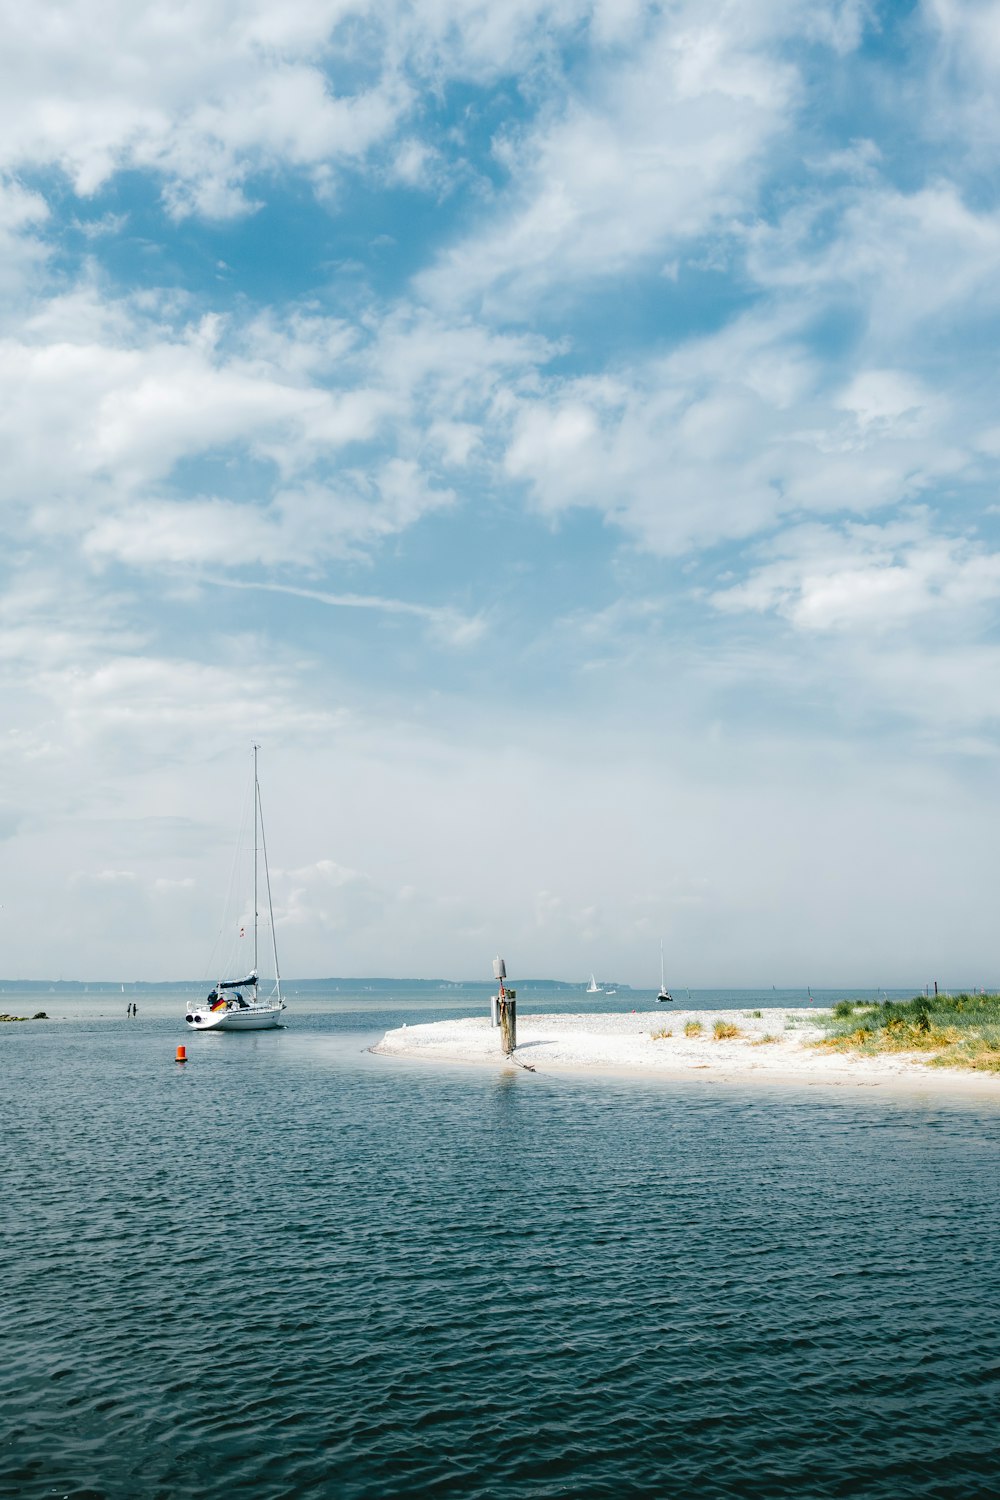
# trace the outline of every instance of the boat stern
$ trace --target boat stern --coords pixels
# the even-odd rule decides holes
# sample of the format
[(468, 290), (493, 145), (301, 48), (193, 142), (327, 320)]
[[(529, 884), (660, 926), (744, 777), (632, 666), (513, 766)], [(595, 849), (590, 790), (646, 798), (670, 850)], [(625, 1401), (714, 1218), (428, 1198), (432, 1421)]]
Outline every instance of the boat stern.
[(207, 1005), (198, 1004), (189, 1007), (185, 1015), (185, 1022), (191, 1030), (204, 1031), (218, 1029), (226, 1013), (224, 1009), (215, 1011)]

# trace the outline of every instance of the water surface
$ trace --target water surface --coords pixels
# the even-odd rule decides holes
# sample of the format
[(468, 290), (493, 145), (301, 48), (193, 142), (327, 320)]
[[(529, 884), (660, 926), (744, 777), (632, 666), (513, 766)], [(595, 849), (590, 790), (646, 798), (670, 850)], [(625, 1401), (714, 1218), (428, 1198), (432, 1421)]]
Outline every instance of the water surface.
[[(31, 997), (53, 1020), (0, 1028), (4, 1083), (4, 1356), (0, 1371), (0, 1494), (22, 1497), (278, 1497), (497, 1496), (971, 1497), (1000, 1494), (995, 1424), (1000, 1413), (1000, 1347), (993, 1304), (1000, 1261), (1000, 1106), (827, 1090), (733, 1089), (422, 1066), (370, 1056), (364, 1049), (387, 1026), (468, 1012), (468, 996), (294, 996), (284, 1032), (192, 1037), (179, 1022), (178, 995), (144, 992), (134, 1022), (114, 996)], [(189, 1047), (186, 1067), (172, 1061), (179, 1041)], [(9, 993), (0, 1009), (26, 1012)]]

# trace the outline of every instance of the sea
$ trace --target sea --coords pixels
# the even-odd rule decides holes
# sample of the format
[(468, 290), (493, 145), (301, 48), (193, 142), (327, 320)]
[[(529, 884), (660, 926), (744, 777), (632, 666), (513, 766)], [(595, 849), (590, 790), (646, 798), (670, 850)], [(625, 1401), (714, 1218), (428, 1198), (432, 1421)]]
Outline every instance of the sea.
[[(288, 987), (287, 1027), (270, 1033), (194, 1035), (182, 1023), (193, 988), (42, 986), (0, 992), (0, 1011), (49, 1017), (0, 1027), (3, 1164), (0, 1352), (0, 1496), (68, 1500), (384, 1500), (388, 1497), (701, 1497), (967, 1500), (1000, 1495), (1000, 1097), (963, 1101), (869, 1089), (748, 1087), (416, 1063), (368, 1051), (388, 1027), (487, 1012), (489, 987), (350, 983)], [(523, 1011), (647, 1010), (657, 1015), (654, 992), (608, 995), (526, 986), (517, 991)], [(809, 1004), (803, 991), (675, 991), (678, 1003), (704, 1009)]]

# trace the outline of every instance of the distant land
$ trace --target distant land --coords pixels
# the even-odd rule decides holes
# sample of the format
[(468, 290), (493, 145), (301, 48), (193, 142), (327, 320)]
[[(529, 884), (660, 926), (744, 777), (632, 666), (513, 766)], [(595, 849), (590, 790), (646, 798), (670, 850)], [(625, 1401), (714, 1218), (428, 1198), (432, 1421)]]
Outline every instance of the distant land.
[[(341, 990), (382, 992), (405, 988), (409, 991), (439, 992), (443, 990), (468, 990), (478, 992), (495, 987), (495, 981), (488, 979), (457, 981), (431, 979), (364, 977), (351, 978), (282, 978), (283, 988), (323, 993), (336, 993)], [(203, 987), (206, 981), (202, 978), (177, 981), (153, 981), (129, 980), (97, 981), (38, 979), (29, 980), (0, 979), (0, 990), (7, 988), (30, 992), (83, 993), (120, 993), (123, 985), (127, 991), (157, 990), (186, 990)], [(571, 992), (586, 989), (587, 978), (576, 981), (539, 980), (526, 978), (512, 981), (515, 990), (520, 987)], [(631, 986), (611, 980), (605, 982), (608, 987), (627, 993)]]

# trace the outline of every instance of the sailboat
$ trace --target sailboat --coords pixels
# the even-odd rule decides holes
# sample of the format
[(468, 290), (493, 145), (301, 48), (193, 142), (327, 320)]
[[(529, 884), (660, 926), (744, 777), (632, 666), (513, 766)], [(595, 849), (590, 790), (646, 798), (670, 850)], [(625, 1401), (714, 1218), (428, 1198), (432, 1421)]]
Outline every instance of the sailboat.
[(661, 969), (661, 982), (659, 992), (657, 998), (658, 1002), (668, 1002), (672, 1003), (673, 997), (666, 988), (664, 977), (664, 965), (663, 944), (661, 939), (660, 947)]
[[(281, 995), (271, 896), (257, 766), (258, 745), (253, 747), (253, 808), (254, 830), (253, 875), (253, 963), (251, 971), (242, 979), (220, 979), (203, 1002), (189, 1007), (184, 1020), (192, 1030), (246, 1031), (273, 1028), (280, 1024), (285, 1005)], [(261, 997), (261, 982), (258, 972), (258, 878), (262, 865), (269, 923), (274, 976), (273, 990)]]
[(597, 984), (594, 974), (592, 973), (590, 978), (590, 982), (585, 992), (589, 994), (593, 994), (602, 993), (601, 989)]

